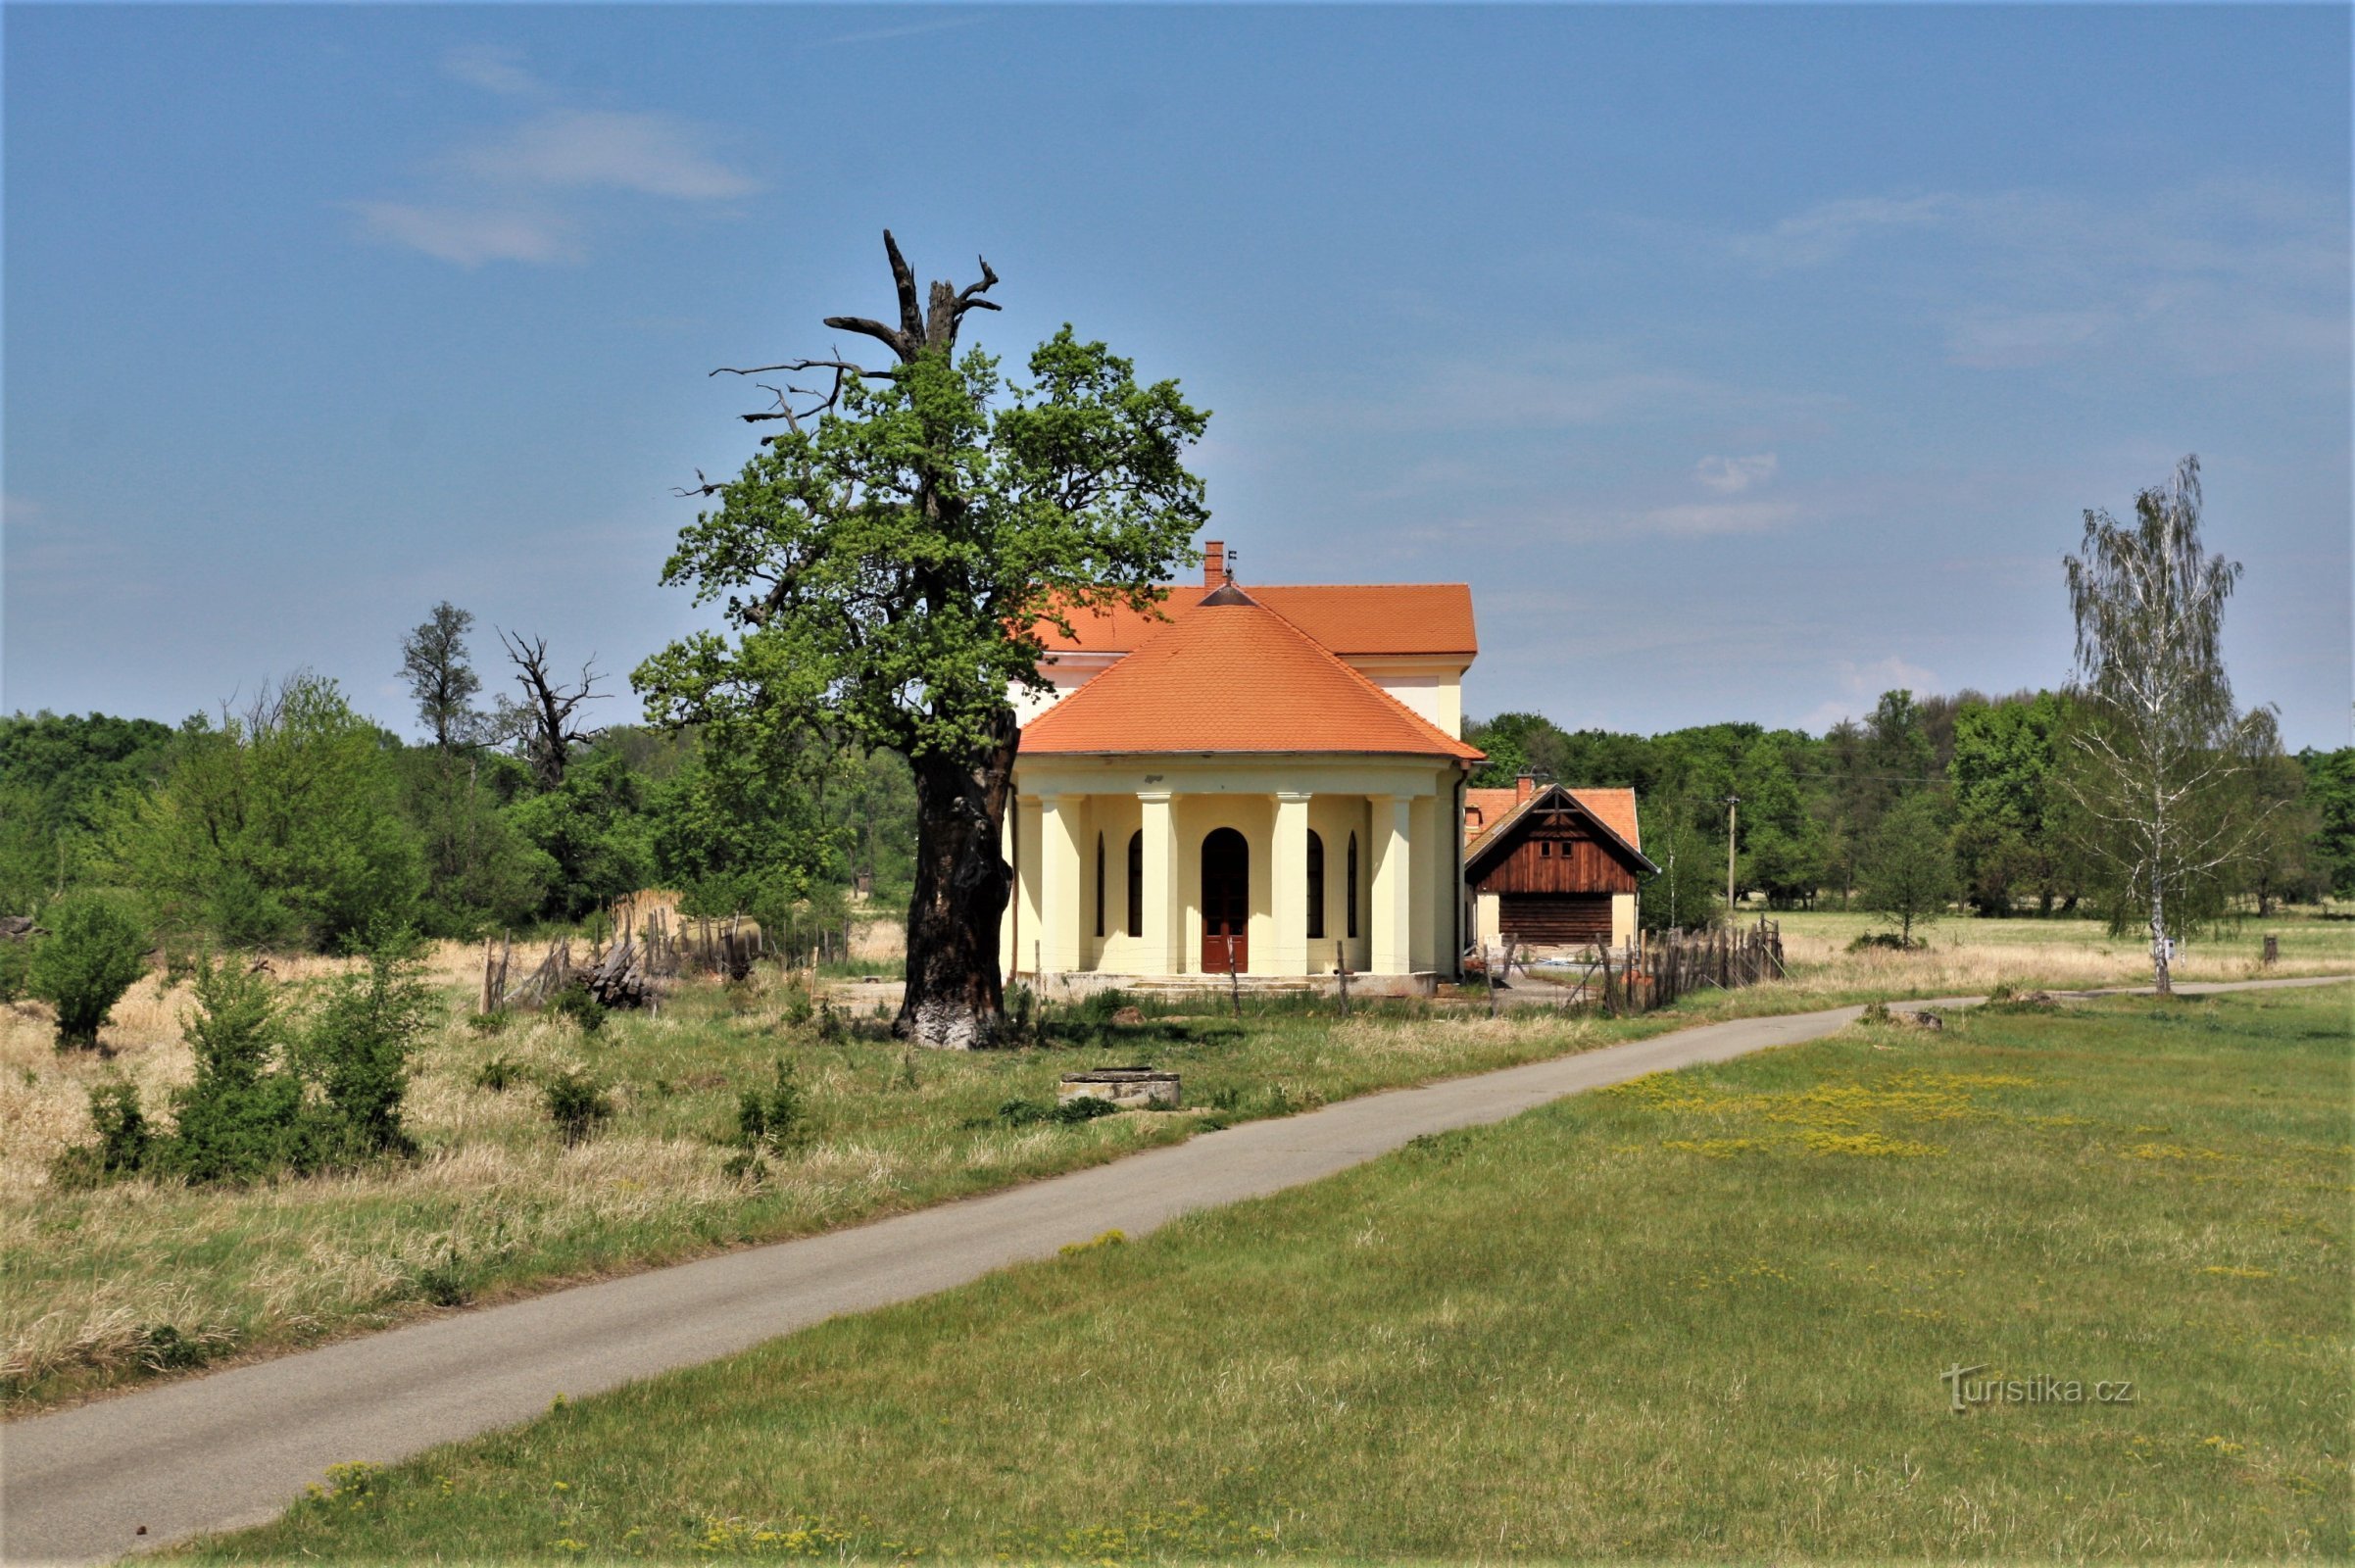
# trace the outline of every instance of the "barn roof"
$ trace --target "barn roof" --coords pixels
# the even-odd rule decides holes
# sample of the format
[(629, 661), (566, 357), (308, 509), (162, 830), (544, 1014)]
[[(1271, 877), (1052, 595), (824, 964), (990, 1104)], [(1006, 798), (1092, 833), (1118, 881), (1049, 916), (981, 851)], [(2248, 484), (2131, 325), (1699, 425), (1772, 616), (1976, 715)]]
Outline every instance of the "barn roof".
[(1482, 808), (1485, 822), (1479, 832), (1469, 837), (1464, 854), (1465, 875), (1475, 877), (1522, 836), (1519, 830), (1544, 804), (1566, 805), (1592, 820), (1606, 848), (1614, 850), (1639, 875), (1655, 875), (1659, 868), (1641, 853), (1635, 791), (1623, 788), (1571, 790), (1555, 783), (1538, 788), (1528, 801), (1519, 801), (1516, 789), (1467, 789), (1465, 805)]

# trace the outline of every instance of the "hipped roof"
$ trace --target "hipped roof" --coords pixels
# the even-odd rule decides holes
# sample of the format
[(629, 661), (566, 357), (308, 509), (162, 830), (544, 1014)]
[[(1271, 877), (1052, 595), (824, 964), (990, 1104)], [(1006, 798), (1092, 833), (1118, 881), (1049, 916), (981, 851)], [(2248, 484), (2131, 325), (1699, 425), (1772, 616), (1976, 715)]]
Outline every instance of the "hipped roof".
[(1268, 589), (1228, 590), (1210, 605), (1192, 592), (1185, 611), (1169, 622), (1148, 622), (1156, 632), (1023, 728), (1020, 751), (1026, 755), (1158, 753), (1342, 753), (1433, 756), (1476, 762), (1484, 754), (1436, 726), (1384, 691), (1287, 616), (1258, 599)]
[[(1477, 644), (1470, 592), (1466, 584), (1252, 585), (1247, 593), (1337, 656), (1477, 655)], [(1038, 629), (1051, 657), (1055, 652), (1126, 653), (1139, 649), (1190, 614), (1212, 590), (1205, 585), (1171, 586), (1153, 613), (1118, 607), (1070, 615), (1071, 637), (1048, 622)]]

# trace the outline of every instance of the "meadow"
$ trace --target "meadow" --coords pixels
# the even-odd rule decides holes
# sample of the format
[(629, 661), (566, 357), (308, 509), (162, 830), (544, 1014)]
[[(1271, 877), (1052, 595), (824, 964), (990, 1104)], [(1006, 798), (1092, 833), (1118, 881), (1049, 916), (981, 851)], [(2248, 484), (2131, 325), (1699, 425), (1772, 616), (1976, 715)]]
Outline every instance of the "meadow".
[(2350, 1296), (2349, 991), (2337, 987), (2159, 1003), (2135, 999), (1974, 1009), (1936, 1034), (1890, 1024), (1563, 1101), (1497, 1126), (1433, 1137), (1330, 1180), (998, 1274), (924, 1301), (833, 1321), (714, 1364), (652, 1380), (386, 1470), (341, 1470), (274, 1525), (183, 1547), (198, 1560), (490, 1561), (821, 1555), (865, 1560), (1440, 1559), (2336, 1559), (2350, 1551)]
[[(687, 984), (654, 1015), (615, 1013), (594, 1034), (555, 1014), (512, 1014), (497, 1034), (469, 1024), (480, 953), (444, 944), (432, 963), (449, 1010), (417, 1058), (407, 1115), (420, 1157), (243, 1189), (195, 1189), (144, 1179), (74, 1192), (50, 1180), (57, 1154), (88, 1137), (87, 1088), (116, 1073), (137, 1084), (152, 1114), (192, 1072), (181, 1030), (189, 994), (158, 974), (134, 987), (104, 1036), (110, 1056), (54, 1051), (44, 1006), (0, 1006), (0, 1394), (13, 1413), (512, 1296), (829, 1228), (1118, 1157), (1222, 1122), (1281, 1114), (1359, 1094), (1560, 1054), (1703, 1021), (1879, 998), (1983, 994), (1996, 985), (2134, 984), (2144, 971), (2132, 942), (2095, 946), (2100, 927), (2068, 921), (1949, 921), (1933, 928), (1928, 953), (1844, 952), (1862, 915), (1784, 915), (1791, 980), (1698, 998), (1644, 1019), (1606, 1019), (1509, 1006), (1492, 1020), (1482, 996), (1360, 1008), (1346, 1024), (1321, 1001), (1252, 1000), (1236, 1019), (1218, 998), (1149, 1001), (1144, 1024), (1059, 1026), (1055, 1047), (966, 1055), (909, 1051), (880, 1035), (898, 987), (854, 979), (890, 962), (842, 963), (820, 991), (848, 1022), (830, 1039), (802, 1017), (807, 1001), (768, 967), (744, 987)], [(1178, 1114), (1126, 1113), (1077, 1125), (1007, 1120), (1007, 1101), (1049, 1102), (1061, 1072), (1141, 1061), (1181, 1072), (1190, 1108)], [(748, 1167), (730, 1145), (740, 1094), (771, 1085), (778, 1060), (791, 1063), (808, 1104), (807, 1137)], [(536, 1081), (578, 1066), (605, 1083), (615, 1113), (589, 1141), (568, 1147), (545, 1111)], [(2281, 974), (2355, 967), (2355, 922), (2286, 922)], [(2254, 940), (2195, 955), (2189, 972), (2222, 979), (2255, 974)], [(339, 967), (336, 959), (274, 959), (294, 995)]]

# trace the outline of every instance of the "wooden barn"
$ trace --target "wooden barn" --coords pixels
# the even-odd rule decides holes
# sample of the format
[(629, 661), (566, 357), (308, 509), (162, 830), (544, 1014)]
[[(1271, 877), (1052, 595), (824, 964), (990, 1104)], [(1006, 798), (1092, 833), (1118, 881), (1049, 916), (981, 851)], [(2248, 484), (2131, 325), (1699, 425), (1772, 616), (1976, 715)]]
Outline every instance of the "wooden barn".
[(1634, 791), (1627, 789), (1572, 790), (1523, 776), (1514, 789), (1470, 789), (1465, 792), (1465, 887), (1479, 943), (1499, 946), (1508, 941), (1527, 947), (1623, 946), (1635, 939), (1637, 886), (1658, 870), (1642, 853)]

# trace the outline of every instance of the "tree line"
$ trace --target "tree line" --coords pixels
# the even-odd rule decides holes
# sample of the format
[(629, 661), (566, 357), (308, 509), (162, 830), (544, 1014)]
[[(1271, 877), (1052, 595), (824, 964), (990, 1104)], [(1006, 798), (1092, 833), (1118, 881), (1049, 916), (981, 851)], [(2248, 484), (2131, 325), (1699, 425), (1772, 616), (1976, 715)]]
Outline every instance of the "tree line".
[[(1627, 787), (1637, 790), (1645, 854), (1663, 870), (1641, 894), (1647, 926), (1703, 924), (1724, 906), (1729, 816), (1734, 820), (1736, 896), (1781, 908), (1880, 905), (1870, 886), (1897, 860), (1928, 860), (1939, 898), (1984, 915), (2094, 914), (2121, 928), (2139, 922), (2143, 910), (2112, 862), (2087, 847), (2101, 834), (2067, 783), (2076, 764), (2072, 737), (2085, 726), (2085, 699), (2057, 690), (1920, 696), (1892, 689), (1862, 721), (1843, 720), (1821, 735), (1730, 721), (1648, 736), (1594, 729), (1569, 732), (1538, 712), (1507, 712), (1468, 725), (1466, 738), (1489, 754), (1474, 782), (1506, 787), (1527, 770), (1578, 787)], [(2240, 908), (2263, 914), (2279, 903), (2355, 897), (2355, 747), (2286, 754), (2268, 727), (2251, 764), (2208, 809), (2238, 812), (2251, 826), (2239, 851), (2189, 887), (2185, 918), (2194, 925)]]
[(358, 710), (333, 679), (302, 671), (175, 727), (147, 719), (40, 713), (0, 716), (0, 912), (42, 918), (79, 895), (124, 903), (171, 953), (214, 948), (343, 951), (378, 924), (453, 939), (575, 923), (618, 898), (655, 885), (678, 890), (688, 914), (749, 913), (775, 930), (840, 919), (849, 889), (863, 881), (884, 905), (908, 897), (913, 793), (906, 765), (889, 753), (826, 744), (812, 733), (760, 759), (711, 745), (699, 727), (588, 726), (583, 709), (599, 697), (595, 669), (559, 679), (543, 641), (503, 636), (517, 693), (485, 707), (469, 644), (474, 617), (448, 603), (436, 606), (398, 650), (425, 740), (412, 744)]

